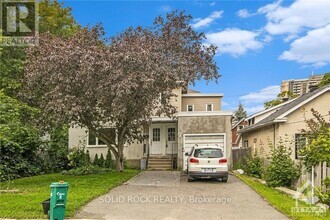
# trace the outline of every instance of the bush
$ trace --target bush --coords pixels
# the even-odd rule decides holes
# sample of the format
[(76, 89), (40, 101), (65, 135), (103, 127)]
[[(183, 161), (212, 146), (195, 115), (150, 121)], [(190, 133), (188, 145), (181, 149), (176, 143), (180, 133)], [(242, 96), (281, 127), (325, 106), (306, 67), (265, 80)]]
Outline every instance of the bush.
[(68, 171), (63, 171), (62, 174), (65, 175), (82, 175), (93, 174), (109, 172), (110, 170), (111, 169), (102, 168), (97, 166), (91, 165), (87, 166), (79, 167), (78, 168), (72, 169)]
[(99, 161), (98, 154), (95, 154), (94, 158), (93, 163), (94, 166), (98, 166), (99, 165)]
[(105, 168), (112, 168), (112, 157), (110, 149), (108, 148), (107, 154), (106, 155), (105, 164)]
[(44, 165), (39, 153), (43, 142), (40, 139), (40, 133), (37, 127), (33, 125), (32, 121), (38, 114), (38, 110), (30, 107), (23, 103), (6, 95), (0, 90), (0, 165), (0, 181), (1, 181), (23, 177), (32, 176), (44, 172)]
[[(316, 190), (315, 192), (318, 197), (322, 203), (324, 203), (330, 206), (330, 178), (328, 177), (326, 177), (322, 182), (322, 188), (321, 186), (320, 190)], [(323, 187), (323, 191), (322, 189)]]
[(67, 156), (69, 152), (68, 145), (67, 147), (68, 139), (68, 127), (69, 126), (65, 125), (58, 128), (56, 128), (51, 132), (50, 133), (50, 140), (45, 142), (44, 147), (42, 150), (44, 154), (43, 156), (45, 161), (45, 165), (47, 166), (47, 171), (50, 172), (56, 172), (70, 168), (68, 166), (68, 165), (70, 161), (69, 161)]
[(293, 181), (299, 178), (300, 174), (300, 168), (296, 166), (291, 158), (290, 159), (291, 154), (291, 150), (287, 148), (280, 143), (280, 145), (272, 149), (271, 153), (270, 162), (269, 166), (267, 167), (265, 175), (267, 184), (272, 187), (276, 187), (281, 186), (289, 187), (291, 186)]
[(85, 153), (84, 147), (82, 148), (76, 147), (71, 149), (67, 157), (69, 161), (69, 167), (72, 169), (76, 169), (76, 168), (88, 166), (91, 163), (86, 159), (87, 157), (87, 153)]
[(251, 159), (246, 159), (246, 168), (244, 169), (247, 175), (258, 178), (262, 178), (264, 173), (264, 159), (256, 155)]
[(98, 166), (104, 168), (105, 166), (105, 162), (103, 154), (101, 152), (101, 155), (98, 162)]

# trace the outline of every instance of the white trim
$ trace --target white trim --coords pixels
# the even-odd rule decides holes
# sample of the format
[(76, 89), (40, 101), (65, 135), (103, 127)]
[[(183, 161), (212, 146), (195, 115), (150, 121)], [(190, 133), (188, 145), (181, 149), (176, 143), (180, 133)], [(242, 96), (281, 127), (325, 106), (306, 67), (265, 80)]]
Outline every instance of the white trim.
[(280, 104), (267, 109), (265, 109), (252, 115), (248, 116), (245, 120), (248, 120), (254, 117), (261, 115), (270, 111), (275, 110), (280, 107), (282, 107), (282, 106), (291, 102), (295, 100), (297, 98), (293, 99), (287, 101)]
[(297, 109), (314, 99), (319, 96), (328, 91), (330, 91), (330, 87), (329, 86), (319, 92), (310, 97), (304, 101), (295, 106), (284, 113), (276, 118), (274, 121), (279, 120), (283, 118)]
[(175, 122), (178, 120), (176, 119), (171, 118), (167, 117), (164, 117), (152, 116), (151, 118), (152, 122)]
[(224, 155), (228, 160), (227, 155), (227, 150), (226, 152), (227, 145), (226, 141), (227, 141), (226, 133), (201, 133), (203, 134), (199, 133), (201, 134), (183, 134), (183, 145), (182, 149), (183, 155), (182, 154), (183, 166), (183, 170), (185, 170), (186, 169), (185, 164), (185, 137), (188, 136), (219, 136), (223, 135), (224, 152), (223, 153)]
[[(186, 111), (189, 112), (194, 112), (194, 105), (192, 104), (187, 104), (187, 106)], [(188, 111), (188, 107), (191, 106), (192, 106), (192, 111)]]
[(223, 97), (223, 93), (189, 93), (187, 94), (182, 94), (182, 97)]
[(211, 105), (211, 111), (215, 110), (213, 108), (213, 104), (206, 104), (206, 111), (211, 112), (209, 111), (208, 110), (208, 105)]
[(177, 116), (180, 117), (198, 116), (231, 116), (234, 114), (230, 111), (212, 111), (214, 112), (207, 111), (203, 111), (201, 112), (179, 112)]

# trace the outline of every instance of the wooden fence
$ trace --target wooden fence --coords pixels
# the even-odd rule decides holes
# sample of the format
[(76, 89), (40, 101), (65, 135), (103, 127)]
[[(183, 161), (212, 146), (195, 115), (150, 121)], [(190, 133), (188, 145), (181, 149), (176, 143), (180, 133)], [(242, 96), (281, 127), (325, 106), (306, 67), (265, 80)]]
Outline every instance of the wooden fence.
[(246, 157), (250, 159), (251, 157), (251, 149), (250, 147), (248, 148), (242, 148), (232, 149), (232, 156), (233, 164), (233, 168), (238, 167), (236, 166), (240, 163), (244, 163), (244, 158), (246, 158)]

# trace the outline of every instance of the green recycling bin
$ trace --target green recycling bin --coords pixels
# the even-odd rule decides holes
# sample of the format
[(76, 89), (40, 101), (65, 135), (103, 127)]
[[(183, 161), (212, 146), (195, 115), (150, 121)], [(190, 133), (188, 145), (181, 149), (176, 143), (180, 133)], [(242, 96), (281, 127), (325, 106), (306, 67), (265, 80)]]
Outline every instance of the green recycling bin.
[(66, 182), (61, 181), (59, 182), (54, 182), (50, 185), (51, 189), (50, 204), (50, 209), (49, 214), (50, 220), (64, 220), (65, 218), (65, 213), (67, 197), (68, 190), (69, 184)]

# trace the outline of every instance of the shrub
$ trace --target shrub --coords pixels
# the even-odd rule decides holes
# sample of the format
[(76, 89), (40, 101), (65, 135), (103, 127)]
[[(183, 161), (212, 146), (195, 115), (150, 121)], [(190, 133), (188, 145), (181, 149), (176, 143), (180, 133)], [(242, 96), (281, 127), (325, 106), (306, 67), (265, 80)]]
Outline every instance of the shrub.
[(67, 147), (68, 139), (68, 125), (64, 125), (54, 129), (50, 132), (50, 139), (46, 141), (45, 140), (44, 146), (42, 150), (45, 163), (48, 172), (56, 172), (70, 168), (68, 166), (68, 165), (70, 161), (69, 161), (67, 156), (69, 152), (68, 145)]
[(108, 147), (107, 155), (106, 153), (105, 166), (107, 168), (112, 168), (112, 157), (110, 149)]
[(95, 154), (94, 161), (93, 159), (93, 164), (94, 166), (98, 166), (99, 165), (99, 161), (98, 154)]
[(65, 175), (82, 175), (93, 174), (109, 172), (110, 170), (111, 169), (101, 168), (97, 166), (91, 165), (87, 165), (89, 166), (84, 166), (73, 169), (67, 171), (63, 171), (62, 174)]
[[(316, 190), (315, 192), (318, 197), (322, 203), (324, 203), (330, 206), (330, 178), (328, 177), (326, 177), (322, 182), (322, 188), (321, 186), (320, 190)], [(322, 189), (323, 187), (323, 191)]]
[(87, 150), (85, 156), (86, 156), (85, 161), (86, 159), (86, 164), (89, 165), (93, 164), (92, 163), (90, 156), (89, 150)]
[(291, 150), (286, 148), (281, 142), (277, 147), (273, 148), (271, 151), (270, 163), (266, 170), (265, 177), (266, 177), (266, 181), (269, 186), (274, 187), (282, 186), (289, 187), (291, 186), (293, 181), (299, 178), (300, 174), (300, 168), (294, 164), (293, 160), (290, 157), (291, 154)]
[(68, 157), (69, 163), (70, 168), (73, 169), (86, 166), (88, 165), (88, 163), (86, 159), (86, 154), (84, 148), (75, 147), (71, 149), (67, 157)]
[(105, 162), (103, 154), (101, 152), (101, 155), (98, 162), (98, 166), (104, 168), (105, 166)]
[(246, 166), (245, 171), (247, 174), (247, 175), (258, 178), (262, 178), (264, 173), (264, 159), (256, 155), (251, 159), (246, 159)]

